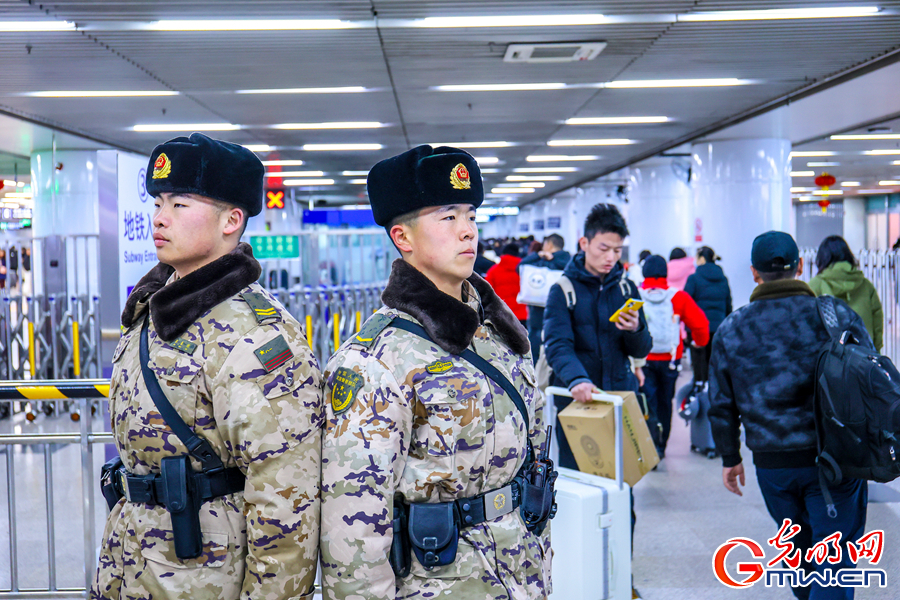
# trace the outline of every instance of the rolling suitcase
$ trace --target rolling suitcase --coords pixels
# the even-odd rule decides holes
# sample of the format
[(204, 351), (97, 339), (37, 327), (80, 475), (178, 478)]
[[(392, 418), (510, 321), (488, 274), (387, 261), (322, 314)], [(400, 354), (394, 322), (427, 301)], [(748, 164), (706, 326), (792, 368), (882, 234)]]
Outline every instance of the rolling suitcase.
[(718, 456), (711, 430), (711, 426), (708, 417), (708, 412), (710, 405), (708, 390), (706, 386), (696, 391), (694, 383), (690, 383), (677, 391), (676, 396), (676, 404), (678, 408), (679, 415), (690, 423), (691, 432), (691, 451), (706, 455), (711, 460)]

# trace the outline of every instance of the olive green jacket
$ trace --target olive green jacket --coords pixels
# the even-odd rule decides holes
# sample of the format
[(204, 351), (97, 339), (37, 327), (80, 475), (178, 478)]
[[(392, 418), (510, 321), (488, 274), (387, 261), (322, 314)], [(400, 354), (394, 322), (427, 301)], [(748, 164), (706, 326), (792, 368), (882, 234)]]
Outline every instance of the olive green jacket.
[(883, 333), (884, 319), (881, 301), (874, 286), (863, 274), (860, 270), (853, 268), (850, 263), (841, 261), (834, 263), (811, 280), (809, 285), (817, 296), (830, 295), (843, 300), (861, 317), (873, 341), (874, 345), (880, 352), (883, 345)]

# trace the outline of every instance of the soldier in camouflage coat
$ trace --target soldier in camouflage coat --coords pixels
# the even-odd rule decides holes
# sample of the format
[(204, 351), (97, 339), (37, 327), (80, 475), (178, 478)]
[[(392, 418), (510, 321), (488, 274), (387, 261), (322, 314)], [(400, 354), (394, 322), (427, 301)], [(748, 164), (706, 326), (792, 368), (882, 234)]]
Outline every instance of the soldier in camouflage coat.
[[(456, 561), (427, 571), (413, 555), (409, 576), (396, 577), (388, 558), (392, 544), (394, 503), (436, 503), (469, 498), (502, 488), (511, 482), (527, 459), (526, 440), (539, 450), (547, 440), (541, 416), (543, 401), (535, 381), (527, 333), (505, 304), (479, 275), (472, 273), (478, 233), (473, 221), (477, 198), (460, 194), (461, 204), (451, 204), (437, 195), (422, 200), (434, 206), (396, 217), (375, 212), (376, 220), (392, 222), (389, 232), (404, 258), (396, 260), (382, 299), (385, 304), (330, 360), (325, 369), (326, 430), (323, 436), (322, 479), (322, 585), (325, 599), (338, 600), (450, 597), (461, 600), (529, 600), (546, 598), (550, 591), (550, 527), (539, 536), (528, 531), (518, 510), (460, 530)], [(469, 347), (512, 381), (526, 403), (530, 429), (506, 391), (459, 355)], [(395, 317), (422, 325), (433, 341), (388, 325)], [(456, 153), (449, 164), (460, 162), (481, 181), (475, 164), (466, 162), (464, 152), (443, 148)], [(381, 196), (372, 186), (378, 166), (370, 174), (369, 193), (374, 209)], [(450, 168), (438, 172), (443, 181)]]
[[(237, 467), (246, 478), (243, 490), (208, 500), (200, 508), (203, 553), (195, 559), (182, 560), (175, 555), (171, 517), (164, 506), (120, 500), (109, 514), (91, 598), (276, 600), (313, 597), (318, 538), (321, 425), (321, 374), (297, 321), (257, 282), (261, 270), (248, 245), (237, 241), (242, 229), (242, 208), (216, 206), (208, 197), (178, 195), (177, 191), (159, 194), (153, 224), (160, 262), (134, 287), (122, 316), (124, 333), (114, 353), (110, 401), (112, 431), (125, 468), (135, 476), (159, 473), (162, 458), (187, 454), (186, 448), (164, 420), (148, 392), (141, 371), (139, 352), (140, 329), (149, 318), (149, 364), (170, 403), (189, 427), (210, 444), (226, 468)], [(178, 152), (169, 152), (173, 177), (179, 167)], [(194, 471), (202, 467), (192, 458)]]

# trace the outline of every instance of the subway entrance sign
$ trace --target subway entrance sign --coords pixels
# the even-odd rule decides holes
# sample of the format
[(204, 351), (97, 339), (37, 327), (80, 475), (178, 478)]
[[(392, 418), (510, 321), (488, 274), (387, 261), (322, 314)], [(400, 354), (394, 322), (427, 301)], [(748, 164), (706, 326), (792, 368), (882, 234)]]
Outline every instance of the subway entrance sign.
[(250, 242), (254, 256), (257, 260), (272, 259), (299, 258), (300, 254), (298, 236), (284, 235), (271, 235), (267, 236), (250, 236)]

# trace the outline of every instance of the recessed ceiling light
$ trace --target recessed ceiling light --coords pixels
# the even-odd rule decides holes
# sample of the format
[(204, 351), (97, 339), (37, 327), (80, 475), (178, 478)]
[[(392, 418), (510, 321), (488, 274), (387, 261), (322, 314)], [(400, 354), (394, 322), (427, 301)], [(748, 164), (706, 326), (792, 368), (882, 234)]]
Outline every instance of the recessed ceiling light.
[(499, 159), (496, 157), (474, 157), (476, 161), (479, 165), (484, 165), (495, 164), (499, 163)]
[(343, 176), (366, 176), (368, 175), (368, 171), (342, 171), (341, 174)]
[(628, 145), (634, 143), (634, 140), (624, 139), (600, 139), (568, 140), (564, 139), (562, 140), (551, 140), (547, 142), (547, 145), (553, 147), (580, 146), (607, 146)]
[(429, 145), (434, 147), (447, 146), (463, 149), (472, 148), (500, 148), (513, 146), (512, 143), (505, 141), (488, 141), (486, 142), (467, 142), (445, 143), (434, 143)]
[(808, 162), (807, 165), (809, 167), (827, 167), (840, 166), (840, 163), (834, 162)]
[(352, 93), (359, 93), (368, 91), (368, 88), (360, 86), (345, 86), (341, 87), (296, 88), (257, 89), (238, 90), (234, 93), (241, 94), (329, 94)]
[(491, 192), (495, 194), (522, 194), (533, 193), (536, 191), (534, 188), (526, 187), (515, 187), (517, 188), (510, 187), (506, 188), (502, 187), (495, 187), (497, 188), (492, 188)]
[(510, 175), (506, 177), (506, 181), (558, 181), (563, 179), (563, 177), (558, 175), (536, 175), (532, 176), (522, 175)]
[(279, 177), (283, 178), (288, 177), (322, 177), (325, 173), (322, 171), (285, 171), (283, 172), (267, 172), (265, 177)]
[(30, 192), (7, 192), (5, 195), (6, 198), (27, 199), (31, 199), (34, 195)]
[(793, 151), (790, 153), (790, 157), (822, 157), (833, 156), (838, 153), (831, 151)]
[(273, 148), (269, 145), (263, 144), (250, 144), (248, 145), (243, 145), (243, 147), (253, 152), (267, 152), (272, 151)]
[(132, 129), (137, 132), (180, 132), (189, 131), (193, 132), (214, 131), (230, 131), (239, 130), (241, 126), (228, 123), (192, 123), (190, 124), (149, 124), (135, 125)]
[(474, 84), (452, 85), (442, 85), (431, 88), (439, 91), (458, 92), (499, 91), (537, 91), (563, 89), (567, 87), (565, 83), (525, 83), (521, 84)]
[(23, 96), (49, 98), (92, 98), (115, 97), (150, 97), (173, 96), (181, 94), (176, 91), (65, 91), (59, 90), (57, 91), (41, 91), (29, 92), (22, 94)]
[(885, 134), (848, 134), (834, 135), (830, 136), (830, 140), (893, 140), (900, 139), (900, 134), (890, 133)]
[(551, 162), (574, 161), (590, 161), (599, 159), (599, 156), (591, 155), (531, 155), (525, 158), (527, 162)]
[(841, 187), (857, 187), (861, 185), (861, 182), (857, 181), (844, 181), (840, 183)]
[(358, 27), (351, 22), (334, 19), (274, 19), (264, 20), (242, 19), (230, 19), (228, 20), (161, 20), (150, 23), (145, 29), (160, 31), (263, 31), (347, 29)]
[(745, 85), (751, 83), (749, 80), (743, 80), (735, 78), (715, 78), (711, 79), (673, 79), (651, 80), (627, 80), (608, 82), (603, 85), (607, 88), (665, 88), (688, 87), (707, 87), (728, 86)]
[(358, 151), (379, 150), (384, 147), (380, 144), (304, 144), (301, 150), (308, 151)]
[(860, 7), (847, 6), (843, 7), (799, 8), (748, 10), (724, 11), (690, 13), (677, 16), (677, 21), (698, 21), (703, 22), (714, 21), (778, 20), (795, 19), (810, 19), (856, 17), (871, 16), (878, 13), (880, 9), (876, 6), (866, 6)]
[(791, 177), (810, 177), (815, 176), (815, 171), (791, 171), (790, 174)]
[(560, 167), (532, 167), (514, 168), (513, 173), (569, 173), (578, 171), (580, 168), (568, 166), (562, 166)]
[(301, 166), (306, 163), (301, 160), (271, 160), (269, 161), (262, 161), (263, 166)]
[(532, 181), (519, 181), (521, 182), (509, 183), (501, 183), (497, 184), (497, 187), (505, 188), (512, 187), (522, 187), (541, 188), (545, 187), (546, 184), (542, 182)]
[(876, 150), (872, 150), (864, 151), (863, 154), (868, 155), (880, 156), (891, 155), (900, 155), (900, 149), (878, 149)]
[(795, 193), (810, 192), (814, 190), (816, 188), (800, 187), (791, 187), (790, 190), (791, 193)]
[(367, 183), (367, 179), (352, 179), (348, 182), (351, 184), (358, 185), (366, 185)]
[(816, 190), (811, 193), (816, 196), (826, 196), (839, 195), (843, 195), (844, 192), (841, 190)]
[(0, 21), (0, 32), (46, 32), (74, 30), (76, 25), (67, 21)]
[(499, 169), (495, 168), (488, 168), (486, 169), (480, 169), (482, 174), (495, 174), (499, 172)]
[(427, 28), (460, 28), (483, 27), (518, 27), (551, 26), (595, 25), (610, 22), (603, 14), (575, 14), (573, 15), (522, 15), (500, 16), (470, 16), (448, 17), (430, 17), (415, 21), (415, 26)]
[(383, 127), (386, 124), (378, 122), (324, 122), (320, 123), (289, 123), (277, 124), (270, 126), (274, 129), (289, 130), (315, 130), (338, 129), (366, 129)]
[(900, 160), (895, 160), (897, 161), (892, 161), (891, 165), (900, 165)]
[(283, 185), (288, 186), (325, 186), (334, 184), (334, 179), (287, 179), (283, 181)]
[(900, 186), (900, 180), (881, 180), (883, 181), (879, 181), (879, 185), (882, 186)]
[(670, 118), (663, 116), (647, 116), (645, 117), (600, 117), (578, 118), (571, 118), (566, 120), (564, 124), (571, 125), (605, 125), (628, 124), (648, 124), (669, 122)]

